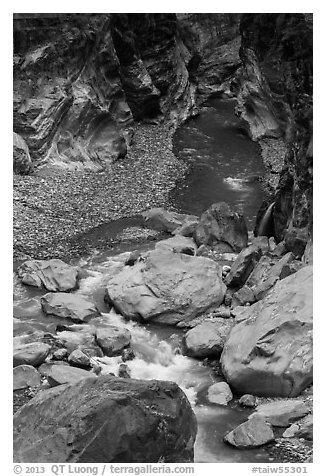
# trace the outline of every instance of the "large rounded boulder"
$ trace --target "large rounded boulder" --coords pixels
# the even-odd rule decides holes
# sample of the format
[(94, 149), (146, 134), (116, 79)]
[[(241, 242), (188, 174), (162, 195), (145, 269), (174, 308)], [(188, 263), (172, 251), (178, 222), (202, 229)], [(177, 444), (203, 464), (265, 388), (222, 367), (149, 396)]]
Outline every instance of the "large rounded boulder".
[(237, 317), (237, 323), (233, 328), (225, 344), (221, 358), (222, 370), (227, 381), (236, 392), (241, 394), (248, 393), (261, 396), (295, 397), (312, 382), (313, 375), (312, 354), (312, 305), (313, 301), (312, 284), (312, 266), (303, 268), (294, 274), (278, 282), (273, 289), (264, 299), (249, 307), (245, 308)]
[(147, 254), (145, 258), (131, 267), (125, 267), (122, 271), (111, 278), (108, 282), (106, 290), (106, 300), (115, 307), (115, 309), (128, 319), (136, 319), (153, 320), (157, 322), (168, 324), (176, 324), (181, 321), (192, 319), (212, 308), (218, 307), (222, 302), (224, 298), (226, 287), (222, 282), (222, 269), (218, 264), (208, 258), (195, 257), (162, 249), (158, 249)]
[(167, 463), (184, 463), (193, 461), (193, 449), (197, 428), (195, 416), (184, 393), (175, 383), (169, 382), (123, 379), (110, 376), (101, 376), (96, 379), (84, 379), (76, 384), (63, 385), (41, 392), (15, 414), (14, 421), (14, 462), (19, 463), (107, 463), (155, 463), (163, 461)]

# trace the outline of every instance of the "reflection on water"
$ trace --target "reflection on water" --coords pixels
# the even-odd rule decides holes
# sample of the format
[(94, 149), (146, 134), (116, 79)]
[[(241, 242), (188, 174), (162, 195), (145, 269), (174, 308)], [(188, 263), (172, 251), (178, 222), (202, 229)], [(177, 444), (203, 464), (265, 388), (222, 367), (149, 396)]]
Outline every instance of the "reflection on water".
[(171, 198), (175, 206), (182, 212), (199, 215), (213, 203), (225, 201), (245, 216), (249, 231), (253, 229), (257, 212), (264, 198), (260, 178), (264, 173), (264, 167), (259, 151), (259, 146), (248, 138), (243, 132), (241, 120), (234, 115), (235, 100), (229, 99), (212, 99), (199, 116), (193, 119), (180, 127), (175, 134), (173, 142), (175, 155), (190, 165), (187, 176), (185, 181), (180, 182), (172, 193)]

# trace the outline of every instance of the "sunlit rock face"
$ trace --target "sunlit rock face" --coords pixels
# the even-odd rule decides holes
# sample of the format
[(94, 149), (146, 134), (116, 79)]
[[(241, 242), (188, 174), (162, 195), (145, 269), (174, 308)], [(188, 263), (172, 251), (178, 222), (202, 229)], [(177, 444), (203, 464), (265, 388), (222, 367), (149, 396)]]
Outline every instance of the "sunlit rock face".
[[(302, 253), (310, 231), (312, 218), (312, 15), (306, 14), (243, 14), (240, 22), (241, 42), (240, 56), (242, 61), (242, 67), (237, 76), (238, 98), (238, 113), (247, 121), (250, 135), (261, 144), (265, 163), (271, 176), (270, 185), (274, 188), (273, 193), (276, 199), (274, 209), (274, 224), (276, 239), (285, 239), (288, 249), (299, 255)], [(280, 179), (275, 181), (275, 176)]]

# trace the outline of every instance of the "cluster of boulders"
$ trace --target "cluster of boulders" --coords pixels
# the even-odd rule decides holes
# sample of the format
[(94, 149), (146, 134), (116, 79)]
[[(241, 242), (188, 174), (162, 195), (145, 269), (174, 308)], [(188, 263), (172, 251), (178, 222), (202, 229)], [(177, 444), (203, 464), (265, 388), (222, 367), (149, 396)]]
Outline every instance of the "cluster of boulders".
[[(151, 321), (185, 328), (182, 351), (193, 358), (218, 360), (225, 381), (216, 383), (207, 390), (207, 399), (210, 404), (226, 405), (235, 398), (240, 398), (239, 404), (253, 408), (257, 406), (257, 397), (281, 397), (287, 400), (259, 406), (250, 418), (225, 436), (225, 441), (240, 448), (258, 446), (274, 439), (273, 427), (288, 427), (284, 437), (309, 434), (310, 419), (297, 421), (303, 417), (307, 419), (310, 411), (301, 400), (287, 399), (297, 396), (312, 383), (312, 267), (288, 253), (284, 245), (266, 237), (253, 238), (248, 246), (248, 234), (243, 217), (230, 209), (226, 203), (213, 204), (200, 218), (155, 208), (143, 214), (148, 227), (170, 233), (173, 237), (157, 242), (152, 251), (125, 253), (114, 258), (104, 280), (106, 286), (104, 299), (108, 306), (126, 318), (143, 322)], [(58, 260), (25, 262), (17, 271), (23, 283), (51, 291), (41, 297), (41, 305), (45, 315), (52, 315), (64, 319), (54, 335), (39, 332), (14, 338), (14, 390), (37, 386), (41, 389), (40, 396), (17, 413), (16, 421), (20, 432), (26, 418), (29, 425), (44, 424), (40, 413), (40, 422), (32, 421), (34, 409), (44, 408), (51, 399), (49, 387), (71, 384), (52, 395), (58, 406), (66, 393), (72, 396), (78, 387), (101, 387), (101, 368), (95, 357), (120, 355), (123, 362), (117, 375), (105, 380), (107, 386), (119, 377), (135, 385), (126, 362), (134, 357), (131, 334), (128, 329), (109, 324), (89, 297), (76, 292), (82, 275), (81, 271)], [(190, 438), (187, 426), (183, 449), (188, 458), (193, 449), (188, 444), (196, 438), (192, 430)], [(25, 447), (24, 452), (20, 452), (20, 461), (33, 461), (36, 453)], [(127, 461), (133, 444), (132, 440), (120, 455), (113, 455), (120, 461)], [(67, 433), (61, 426), (54, 430), (56, 437), (49, 444), (59, 445), (57, 431)], [(108, 457), (96, 447), (93, 461)], [(117, 421), (113, 417), (109, 424), (115, 427), (124, 414), (123, 410)], [(58, 461), (71, 461), (69, 455), (62, 453)], [(169, 425), (164, 418), (161, 424), (163, 433)], [(165, 460), (174, 461), (170, 448)], [(179, 388), (176, 393), (181, 401), (185, 399)], [(136, 414), (135, 402), (129, 405)], [(85, 406), (85, 415), (92, 410)], [(108, 401), (114, 400), (110, 392)], [(151, 385), (142, 381), (141, 386)]]

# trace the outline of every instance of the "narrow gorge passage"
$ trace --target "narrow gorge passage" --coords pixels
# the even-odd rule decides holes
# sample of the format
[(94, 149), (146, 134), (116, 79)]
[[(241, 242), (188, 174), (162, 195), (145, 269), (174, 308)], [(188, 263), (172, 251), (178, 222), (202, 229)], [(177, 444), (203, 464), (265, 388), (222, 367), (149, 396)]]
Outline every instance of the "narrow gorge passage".
[[(198, 423), (198, 432), (195, 447), (195, 462), (269, 462), (269, 454), (265, 449), (239, 450), (223, 443), (223, 435), (247, 419), (250, 411), (241, 407), (236, 403), (231, 403), (227, 407), (209, 403), (206, 396), (207, 390), (212, 383), (223, 380), (211, 368), (206, 366), (200, 361), (180, 354), (179, 348), (182, 335), (182, 331), (174, 327), (165, 327), (151, 324), (143, 325), (126, 321), (114, 312), (108, 313), (108, 309), (104, 303), (105, 275), (112, 263), (112, 257), (128, 249), (146, 249), (154, 247), (155, 242), (133, 245), (128, 248), (127, 244), (117, 246), (110, 250), (97, 252), (101, 240), (109, 231), (112, 237), (131, 226), (141, 226), (140, 220), (136, 217), (132, 219), (123, 219), (100, 227), (98, 232), (90, 233), (87, 239), (92, 242), (93, 254), (72, 263), (81, 267), (92, 275), (83, 280), (77, 293), (92, 298), (104, 316), (105, 321), (129, 329), (132, 335), (133, 349), (137, 357), (128, 363), (133, 378), (149, 380), (154, 379), (175, 381), (185, 392), (195, 411)], [(253, 229), (256, 212), (260, 205), (263, 195), (260, 182), (256, 179), (258, 175), (263, 174), (263, 166), (259, 154), (258, 146), (247, 137), (240, 128), (241, 124), (239, 120), (234, 114), (234, 100), (211, 100), (198, 117), (180, 127), (175, 136), (174, 144), (175, 152), (182, 159), (191, 163), (185, 182), (179, 183), (172, 195), (173, 205), (182, 212), (199, 214), (215, 202), (224, 200), (237, 210), (245, 215), (249, 230)], [(40, 307), (40, 297), (45, 293), (24, 287), (21, 294), (17, 294), (14, 316), (15, 322), (14, 326), (18, 334), (28, 331), (29, 326), (48, 332), (54, 332), (57, 324), (71, 324), (68, 320), (52, 317), (45, 317)], [(112, 372), (116, 375), (122, 360), (119, 356), (99, 359), (103, 375)]]
[(182, 213), (186, 213), (199, 215), (213, 203), (225, 201), (234, 209), (244, 215), (249, 230), (253, 230), (257, 212), (264, 198), (264, 193), (260, 179), (264, 174), (264, 166), (260, 153), (259, 146), (247, 136), (243, 122), (236, 116), (234, 111), (236, 103), (235, 99), (210, 99), (202, 109), (201, 114), (180, 127), (174, 137), (174, 154), (190, 166), (185, 180), (181, 180), (171, 195), (173, 203)]

